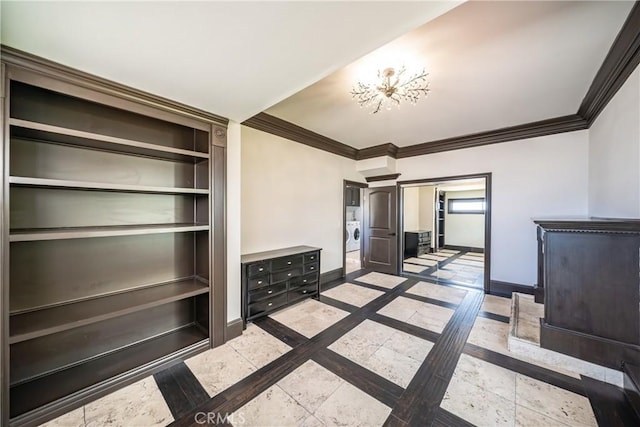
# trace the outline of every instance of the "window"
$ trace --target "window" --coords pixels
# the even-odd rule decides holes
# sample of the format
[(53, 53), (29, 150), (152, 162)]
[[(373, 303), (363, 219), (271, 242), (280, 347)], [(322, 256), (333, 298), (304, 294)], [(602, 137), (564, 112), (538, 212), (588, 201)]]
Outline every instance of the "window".
[(448, 214), (484, 214), (486, 206), (485, 202), (485, 198), (470, 198), (466, 199), (448, 199)]

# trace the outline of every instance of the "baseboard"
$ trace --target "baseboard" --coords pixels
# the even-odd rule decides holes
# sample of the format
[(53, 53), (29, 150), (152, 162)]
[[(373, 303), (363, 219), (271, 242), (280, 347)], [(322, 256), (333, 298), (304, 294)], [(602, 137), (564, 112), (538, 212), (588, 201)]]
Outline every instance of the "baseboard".
[(536, 303), (540, 303), (543, 304), (544, 302), (544, 288), (540, 286), (536, 285), (534, 288), (534, 299)]
[(478, 253), (484, 253), (484, 249), (482, 248), (471, 247), (463, 246), (449, 245), (445, 245), (444, 244), (443, 249), (447, 249), (460, 251), (464, 251)]
[(631, 405), (640, 421), (640, 369), (636, 366), (626, 363), (623, 365), (624, 379), (624, 389), (627, 400)]
[(534, 288), (530, 286), (508, 282), (498, 281), (491, 280), (489, 293), (492, 295), (511, 298), (513, 292), (528, 294), (533, 295), (534, 293)]
[(321, 273), (320, 278), (320, 283), (321, 285), (343, 278), (343, 268), (339, 268), (323, 273)]
[(640, 360), (640, 346), (625, 343), (551, 325), (543, 321), (541, 322), (540, 337), (540, 346), (554, 351), (562, 353), (603, 366), (620, 371), (624, 362)]
[(242, 335), (243, 329), (243, 323), (242, 318), (238, 318), (228, 322), (225, 329), (225, 342), (226, 342), (239, 336)]

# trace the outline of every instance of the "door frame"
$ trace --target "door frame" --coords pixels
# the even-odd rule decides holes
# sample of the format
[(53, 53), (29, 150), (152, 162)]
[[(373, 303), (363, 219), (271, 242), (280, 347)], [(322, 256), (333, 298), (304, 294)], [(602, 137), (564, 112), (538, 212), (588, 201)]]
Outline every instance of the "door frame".
[[(343, 278), (346, 277), (346, 235), (347, 231), (346, 226), (346, 215), (347, 187), (357, 187), (361, 189), (368, 188), (368, 184), (354, 181), (346, 180), (346, 178), (343, 182), (343, 191), (342, 214), (342, 262), (342, 272), (341, 274)], [(361, 237), (360, 242), (360, 261), (362, 266), (362, 260), (363, 252), (362, 250), (363, 240)], [(362, 195), (361, 197), (361, 210), (362, 208)], [(361, 235), (362, 237), (362, 230)]]
[(399, 237), (398, 242), (398, 273), (402, 272), (404, 237), (403, 228), (404, 230), (404, 200), (403, 185), (418, 184), (434, 184), (446, 181), (452, 181), (470, 179), (485, 179), (485, 224), (484, 231), (485, 235), (484, 240), (484, 292), (489, 295), (491, 286), (490, 274), (491, 256), (491, 220), (492, 176), (490, 171), (485, 173), (480, 173), (442, 177), (427, 178), (421, 179), (402, 181), (398, 181), (396, 184), (398, 188), (398, 233)]

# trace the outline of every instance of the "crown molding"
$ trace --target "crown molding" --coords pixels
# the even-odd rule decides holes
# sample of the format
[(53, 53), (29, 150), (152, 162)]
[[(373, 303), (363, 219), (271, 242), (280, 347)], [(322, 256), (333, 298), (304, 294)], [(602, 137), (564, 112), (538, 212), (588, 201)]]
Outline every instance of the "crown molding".
[[(396, 159), (481, 146), (581, 130), (589, 129), (597, 117), (640, 63), (640, 1), (636, 1), (593, 81), (576, 114), (559, 117), (483, 132), (449, 138), (403, 147), (398, 147), (391, 143), (384, 144), (359, 150), (342, 143), (312, 132), (278, 118), (279, 127), (285, 130), (279, 135), (327, 151), (357, 160), (388, 156)], [(315, 137), (314, 144), (303, 141), (308, 133)], [(263, 115), (273, 117), (262, 113), (248, 120), (245, 124)], [(273, 133), (267, 127), (260, 129)], [(340, 152), (336, 152), (336, 146), (341, 147)]]
[(388, 156), (396, 159), (399, 148), (391, 143), (389, 143), (380, 145), (357, 150), (356, 160), (361, 160), (378, 157), (384, 156)]
[(0, 45), (0, 55), (2, 62), (13, 66), (41, 74), (45, 74), (63, 80), (72, 82), (77, 85), (110, 95), (114, 95), (168, 111), (176, 114), (227, 126), (229, 119), (199, 109), (118, 83), (43, 58), (5, 45)]
[(578, 114), (586, 119), (590, 127), (598, 116), (640, 63), (640, 2), (636, 2), (628, 16), (591, 85), (578, 110)]
[(390, 174), (375, 176), (369, 177), (365, 177), (366, 182), (375, 182), (380, 181), (395, 180), (402, 174), (400, 173), (396, 173), (394, 174)]
[(358, 150), (352, 147), (301, 127), (266, 113), (262, 112), (242, 122), (243, 125), (297, 142), (306, 145), (348, 158), (355, 160)]
[(587, 121), (578, 115), (572, 115), (549, 119), (495, 130), (439, 140), (398, 148), (397, 158), (403, 158), (441, 152), (461, 149), (525, 139), (560, 133), (588, 129)]

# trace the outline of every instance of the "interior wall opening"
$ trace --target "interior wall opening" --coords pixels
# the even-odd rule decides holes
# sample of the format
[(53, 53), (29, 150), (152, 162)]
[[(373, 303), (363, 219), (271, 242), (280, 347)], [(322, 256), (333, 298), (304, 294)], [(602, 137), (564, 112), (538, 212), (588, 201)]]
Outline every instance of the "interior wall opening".
[(482, 289), (486, 288), (485, 257), (487, 218), (487, 181), (485, 177), (418, 182), (401, 184), (401, 263), (402, 274), (417, 276), (426, 280)]

